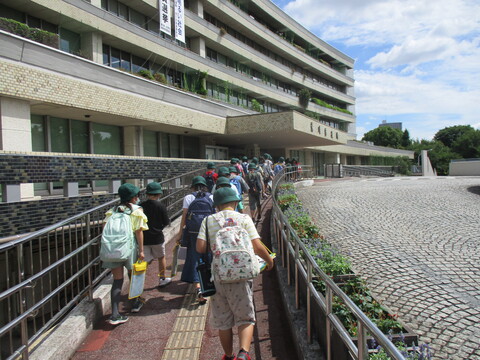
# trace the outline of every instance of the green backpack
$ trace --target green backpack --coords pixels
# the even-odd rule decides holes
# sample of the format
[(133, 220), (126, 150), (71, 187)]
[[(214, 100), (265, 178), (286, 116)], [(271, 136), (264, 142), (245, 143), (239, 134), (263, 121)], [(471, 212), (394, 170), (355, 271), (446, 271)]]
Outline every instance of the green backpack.
[(102, 232), (101, 241), (100, 260), (106, 262), (124, 262), (130, 258), (134, 249), (134, 235), (130, 215), (132, 211), (119, 212), (117, 207), (107, 221)]

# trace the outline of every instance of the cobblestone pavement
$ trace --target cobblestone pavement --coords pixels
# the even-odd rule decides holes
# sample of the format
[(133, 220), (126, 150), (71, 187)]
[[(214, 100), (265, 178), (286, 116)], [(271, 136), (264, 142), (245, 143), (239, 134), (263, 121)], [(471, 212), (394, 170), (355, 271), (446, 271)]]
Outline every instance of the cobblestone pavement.
[(401, 178), (344, 180), (319, 182), (311, 187), (297, 189), (297, 194), (325, 236), (351, 258), (354, 271), (366, 280), (374, 296), (395, 313), (420, 336), (420, 342), (429, 343), (434, 351), (434, 359), (480, 359), (480, 195), (480, 177), (448, 177), (428, 178), (409, 177)]

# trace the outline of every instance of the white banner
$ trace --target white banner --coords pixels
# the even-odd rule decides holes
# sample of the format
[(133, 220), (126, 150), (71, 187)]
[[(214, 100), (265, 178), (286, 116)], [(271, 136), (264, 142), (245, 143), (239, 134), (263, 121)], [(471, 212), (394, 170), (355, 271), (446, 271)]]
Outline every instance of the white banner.
[(176, 39), (185, 43), (185, 31), (184, 10), (184, 1), (182, 0), (175, 0), (174, 4), (175, 14), (175, 37)]
[(160, 0), (159, 3), (160, 9), (159, 7), (160, 15), (160, 30), (170, 36), (171, 36), (171, 31), (170, 10), (170, 0)]

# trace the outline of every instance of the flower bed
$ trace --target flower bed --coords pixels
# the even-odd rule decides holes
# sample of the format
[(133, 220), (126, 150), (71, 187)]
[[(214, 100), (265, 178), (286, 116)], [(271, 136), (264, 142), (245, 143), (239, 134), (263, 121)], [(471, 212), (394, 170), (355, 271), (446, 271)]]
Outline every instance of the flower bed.
[[(296, 194), (292, 183), (279, 185), (276, 197), (278, 205), (294, 230), (322, 271), (329, 275), (347, 295), (377, 326), (384, 334), (388, 334), (401, 350), (405, 349), (406, 359), (430, 359), (423, 355), (424, 349), (429, 349), (428, 346), (417, 347), (418, 342), (417, 337), (409, 328), (399, 322), (398, 315), (394, 314), (374, 299), (370, 291), (363, 280), (352, 273), (350, 260), (324, 238), (306, 210), (302, 206)], [(357, 334), (357, 326), (356, 319), (348, 309), (338, 298), (334, 295), (332, 307), (333, 312), (340, 320), (355, 342)], [(369, 359), (388, 359), (387, 354), (380, 348), (376, 348), (373, 338), (368, 342), (372, 352)], [(313, 282), (319, 294), (325, 295), (325, 283), (316, 278)]]

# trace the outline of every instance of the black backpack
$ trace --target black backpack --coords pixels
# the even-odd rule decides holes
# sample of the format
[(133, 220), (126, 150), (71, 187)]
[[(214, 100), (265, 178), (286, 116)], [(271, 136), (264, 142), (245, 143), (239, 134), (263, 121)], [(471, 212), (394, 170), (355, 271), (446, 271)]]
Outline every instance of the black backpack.
[(194, 235), (198, 235), (200, 228), (203, 219), (215, 212), (214, 209), (213, 202), (210, 198), (211, 193), (205, 193), (200, 191), (195, 193), (191, 193), (196, 197), (189, 206), (187, 211), (186, 222), (186, 229), (188, 233)]
[(205, 178), (209, 194), (210, 193), (211, 193), (213, 188), (215, 184), (214, 178), (213, 176), (213, 172), (212, 172), (207, 175), (208, 174), (204, 174), (203, 177)]

